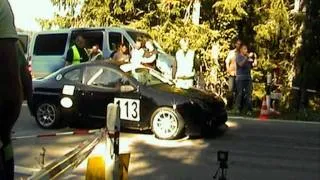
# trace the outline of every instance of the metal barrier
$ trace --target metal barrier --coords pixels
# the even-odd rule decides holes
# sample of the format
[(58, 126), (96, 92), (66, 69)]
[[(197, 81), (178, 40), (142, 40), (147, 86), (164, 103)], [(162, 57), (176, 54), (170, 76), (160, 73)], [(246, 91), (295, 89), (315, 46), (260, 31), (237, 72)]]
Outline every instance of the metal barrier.
[[(93, 157), (96, 159), (92, 160), (89, 156), (87, 170), (88, 171), (95, 169), (94, 171), (86, 173), (86, 180), (95, 179), (104, 179), (111, 180), (128, 179), (128, 169), (130, 154), (119, 155), (120, 119), (120, 107), (116, 104), (109, 104), (107, 110), (106, 125), (105, 129), (89, 131), (85, 133), (96, 133), (96, 136), (93, 138), (85, 141), (79, 145), (74, 149), (55, 161), (46, 166), (37, 173), (30, 177), (29, 180), (55, 179), (60, 178), (75, 168), (88, 157), (93, 150), (98, 144), (102, 142), (106, 143), (106, 156), (101, 154), (101, 157)], [(38, 135), (17, 137), (12, 139), (18, 139), (40, 137), (56, 136), (65, 135), (72, 135), (78, 133), (74, 131), (75, 132), (67, 132)], [(78, 134), (82, 134), (85, 132), (79, 133), (79, 130)], [(97, 167), (101, 167), (98, 170)], [(99, 163), (101, 164), (94, 164)]]
[(102, 138), (104, 133), (102, 131), (100, 134), (93, 138), (94, 139), (84, 141), (84, 142), (79, 145), (73, 150), (68, 153), (62, 157), (51, 163), (37, 173), (28, 179), (32, 180), (53, 179), (54, 179), (58, 178), (62, 176), (73, 168), (79, 165), (82, 161), (86, 159), (96, 145), (100, 142)]
[(47, 133), (34, 135), (18, 136), (12, 137), (11, 140), (16, 140), (32, 138), (36, 138), (49, 137), (60, 136), (77, 135), (88, 135), (96, 133), (102, 130), (98, 129), (88, 130), (85, 130), (77, 129), (77, 130), (65, 132), (51, 133)]

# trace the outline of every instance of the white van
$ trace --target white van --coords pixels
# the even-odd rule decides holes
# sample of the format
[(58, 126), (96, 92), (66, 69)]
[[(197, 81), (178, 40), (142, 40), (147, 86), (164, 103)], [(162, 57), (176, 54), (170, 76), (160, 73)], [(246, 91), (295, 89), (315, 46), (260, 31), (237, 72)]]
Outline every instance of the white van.
[(29, 43), (30, 39), (28, 34), (26, 33), (18, 32), (18, 34), (19, 42), (21, 43), (24, 54), (27, 59), (27, 55), (29, 47)]
[[(41, 32), (34, 34), (30, 44), (29, 58), (32, 64), (32, 73), (34, 78), (38, 78), (43, 77), (63, 67), (65, 63), (65, 59), (69, 48), (73, 45), (77, 35), (80, 34), (86, 39), (86, 45), (89, 49), (94, 45), (98, 44), (103, 53), (104, 58), (109, 58), (112, 52), (115, 51), (118, 44), (123, 43), (127, 45), (127, 47), (132, 48), (135, 42), (138, 37), (147, 38), (151, 38), (149, 34), (134, 29), (115, 27), (108, 27), (104, 28), (86, 28), (66, 29), (54, 31)], [(174, 61), (174, 57), (171, 56), (162, 51), (161, 47), (155, 42), (156, 49), (160, 52), (157, 59), (157, 67), (166, 74), (170, 74), (169, 70), (171, 71)]]

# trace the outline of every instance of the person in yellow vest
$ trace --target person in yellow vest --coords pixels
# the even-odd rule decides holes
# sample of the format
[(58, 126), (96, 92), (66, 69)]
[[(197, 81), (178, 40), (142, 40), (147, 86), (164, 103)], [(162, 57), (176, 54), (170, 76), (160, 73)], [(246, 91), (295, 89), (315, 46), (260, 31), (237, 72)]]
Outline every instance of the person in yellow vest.
[(83, 62), (87, 62), (89, 59), (87, 52), (85, 48), (86, 41), (85, 40), (83, 36), (79, 35), (76, 38), (75, 45), (74, 45), (68, 50), (66, 60), (66, 66), (68, 65), (75, 64), (79, 64)]

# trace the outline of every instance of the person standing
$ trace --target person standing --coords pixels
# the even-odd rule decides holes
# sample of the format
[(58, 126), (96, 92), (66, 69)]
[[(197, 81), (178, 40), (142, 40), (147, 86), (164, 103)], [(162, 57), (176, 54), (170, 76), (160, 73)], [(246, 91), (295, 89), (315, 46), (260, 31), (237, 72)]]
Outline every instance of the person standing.
[(234, 104), (234, 103), (236, 96), (236, 58), (239, 52), (239, 51), (241, 44), (241, 40), (238, 39), (235, 44), (235, 48), (234, 49), (229, 51), (228, 55), (225, 61), (227, 74), (228, 76), (228, 89), (227, 102), (228, 108), (232, 109), (232, 107)]
[(129, 55), (127, 46), (123, 43), (122, 43), (118, 46), (117, 50), (112, 59), (118, 63), (121, 64), (128, 63), (130, 58), (130, 55)]
[(187, 88), (193, 87), (195, 73), (194, 72), (194, 59), (195, 53), (193, 50), (189, 49), (189, 41), (184, 38), (180, 40), (180, 48), (176, 53), (176, 72), (175, 76), (176, 82), (177, 87), (184, 88), (189, 89)]
[(150, 40), (148, 40), (145, 45), (145, 50), (142, 61), (142, 64), (151, 68), (155, 69), (156, 67), (156, 61), (158, 53), (154, 46), (153, 42)]
[(130, 61), (132, 64), (137, 66), (141, 64), (143, 57), (145, 52), (143, 47), (144, 45), (143, 40), (139, 38), (137, 38), (135, 45), (136, 46), (132, 49), (131, 53), (131, 57)]
[(16, 30), (14, 23), (14, 18), (12, 10), (8, 0), (0, 0), (0, 62), (1, 60), (0, 80), (3, 85), (0, 89), (0, 179), (9, 180), (14, 180), (14, 166), (13, 149), (11, 141), (11, 131), (19, 115), (21, 107), (22, 101), (22, 87), (20, 78), (19, 65), (17, 57), (17, 45), (16, 43), (18, 38)]
[(252, 84), (251, 71), (252, 67), (256, 65), (256, 61), (252, 52), (248, 54), (248, 50), (246, 45), (241, 45), (239, 54), (237, 55), (236, 60), (236, 84), (237, 88), (236, 107), (237, 113), (240, 113), (245, 107), (247, 111), (247, 115), (251, 115), (252, 113)]
[(66, 66), (68, 65), (75, 64), (79, 64), (83, 62), (87, 62), (89, 59), (87, 52), (85, 48), (86, 41), (85, 40), (83, 36), (79, 35), (76, 37), (75, 44), (68, 50), (66, 60)]
[(96, 45), (92, 46), (92, 47), (89, 57), (90, 57), (90, 61), (102, 60), (103, 58), (103, 52), (100, 50), (99, 45)]

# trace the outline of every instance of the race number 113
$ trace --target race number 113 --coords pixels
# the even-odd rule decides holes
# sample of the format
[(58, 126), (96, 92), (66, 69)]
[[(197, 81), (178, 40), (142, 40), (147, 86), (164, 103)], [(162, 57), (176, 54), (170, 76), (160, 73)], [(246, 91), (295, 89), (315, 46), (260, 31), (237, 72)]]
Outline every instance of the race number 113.
[(133, 99), (121, 98), (115, 98), (114, 101), (114, 103), (118, 104), (118, 105), (120, 108), (120, 119), (135, 121), (139, 121), (140, 119), (140, 100)]

